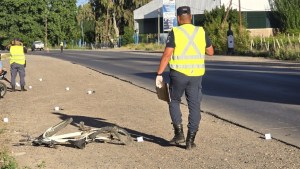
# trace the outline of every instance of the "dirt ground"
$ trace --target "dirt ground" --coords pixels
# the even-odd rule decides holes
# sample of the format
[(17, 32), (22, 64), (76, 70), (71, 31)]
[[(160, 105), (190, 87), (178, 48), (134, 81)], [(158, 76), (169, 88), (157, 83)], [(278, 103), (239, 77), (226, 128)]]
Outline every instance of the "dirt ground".
[[(29, 55), (27, 61), (26, 78), (27, 86), (33, 86), (26, 92), (8, 92), (4, 99), (0, 99), (0, 128), (6, 128), (5, 133), (1, 134), (0, 143), (2, 149), (6, 148), (16, 159), (20, 168), (75, 169), (108, 168), (160, 168), (165, 169), (174, 168), (238, 168), (245, 168), (249, 169), (256, 168), (279, 168), (300, 169), (300, 150), (294, 147), (286, 145), (273, 139), (265, 140), (263, 135), (239, 127), (216, 118), (203, 112), (200, 128), (195, 141), (197, 148), (189, 152), (182, 147), (171, 146), (166, 142), (174, 136), (166, 102), (157, 99), (156, 94), (127, 83), (76, 64), (47, 57)], [(144, 137), (144, 142), (134, 142), (129, 145), (119, 145), (104, 143), (90, 143), (83, 150), (68, 146), (59, 146), (55, 148), (27, 146), (15, 146), (25, 133), (31, 136), (38, 136), (51, 126), (68, 117), (73, 117), (74, 123), (66, 128), (65, 131), (77, 131), (76, 124), (83, 120), (87, 126), (100, 127), (112, 124), (116, 124), (124, 128), (135, 138), (140, 136)], [(187, 107), (182, 105), (185, 133), (187, 122)], [(55, 106), (59, 106), (64, 109), (57, 112), (53, 111)], [(88, 95), (87, 90), (95, 90), (94, 94)], [(2, 122), (4, 117), (9, 119), (8, 123)], [(4, 64), (7, 69), (9, 64), (5, 60)], [(67, 92), (66, 87), (71, 89)]]

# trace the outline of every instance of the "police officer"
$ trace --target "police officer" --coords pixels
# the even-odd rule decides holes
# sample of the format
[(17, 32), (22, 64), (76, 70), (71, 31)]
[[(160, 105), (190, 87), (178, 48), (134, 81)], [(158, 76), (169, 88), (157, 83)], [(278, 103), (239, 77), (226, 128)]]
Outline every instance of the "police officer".
[(25, 58), (24, 49), (22, 42), (18, 39), (14, 39), (11, 43), (10, 50), (10, 59), (11, 77), (11, 85), (13, 93), (15, 90), (16, 79), (17, 73), (19, 73), (20, 79), (21, 91), (27, 91), (25, 88), (25, 72), (26, 62)]
[(61, 54), (63, 51), (63, 42), (60, 42)]
[[(204, 58), (205, 60), (205, 53), (211, 56), (214, 52), (211, 42), (207, 35), (202, 27), (197, 27), (191, 24), (192, 17), (190, 7), (186, 6), (182, 6), (177, 9), (177, 18), (179, 26), (172, 29), (168, 36), (166, 47), (162, 56), (159, 67), (157, 71), (156, 84), (157, 87), (162, 87), (163, 79), (162, 74), (167, 65), (169, 64), (170, 70), (170, 93), (171, 101), (169, 104), (169, 111), (174, 129), (175, 136), (170, 140), (170, 144), (179, 145), (177, 144), (186, 142), (186, 149), (189, 150), (196, 146), (194, 140), (199, 127), (201, 117), (200, 110), (200, 104), (202, 96), (201, 89), (202, 76), (204, 75), (205, 71)], [(184, 92), (188, 103), (189, 114), (188, 119), (188, 132), (185, 140), (182, 123), (182, 114), (180, 108), (181, 98)]]

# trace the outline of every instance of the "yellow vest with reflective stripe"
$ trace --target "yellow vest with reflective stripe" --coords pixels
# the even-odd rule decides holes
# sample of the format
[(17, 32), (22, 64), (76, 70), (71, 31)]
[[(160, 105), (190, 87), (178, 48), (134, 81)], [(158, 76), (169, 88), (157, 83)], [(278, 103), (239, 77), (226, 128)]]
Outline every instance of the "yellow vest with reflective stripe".
[(10, 64), (15, 63), (23, 65), (25, 64), (25, 56), (23, 46), (11, 46), (10, 49)]
[(191, 24), (185, 24), (178, 27), (174, 27), (173, 29), (175, 42), (175, 48), (173, 54), (173, 55), (170, 60), (169, 63), (170, 68), (182, 73), (188, 76), (200, 76), (204, 75), (205, 71), (205, 66), (204, 62), (205, 56), (206, 41), (205, 36), (205, 32), (203, 28), (201, 27), (197, 27)]

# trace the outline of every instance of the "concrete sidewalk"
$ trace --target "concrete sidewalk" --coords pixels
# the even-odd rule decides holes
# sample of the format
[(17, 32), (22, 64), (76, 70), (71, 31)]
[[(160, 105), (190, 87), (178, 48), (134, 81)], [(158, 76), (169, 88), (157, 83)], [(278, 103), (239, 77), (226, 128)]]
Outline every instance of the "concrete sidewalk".
[[(9, 117), (9, 123), (3, 125), (9, 129), (4, 136), (8, 138), (1, 137), (0, 144), (4, 142), (18, 161), (20, 166), (33, 168), (44, 162), (46, 168), (137, 168), (271, 168), (300, 168), (300, 150), (274, 140), (265, 140), (264, 136), (228, 123), (203, 113), (200, 129), (196, 138), (197, 149), (191, 151), (187, 151), (181, 147), (176, 147), (168, 145), (167, 141), (173, 137), (173, 132), (170, 118), (168, 112), (168, 106), (165, 102), (158, 100), (156, 94), (111, 77), (72, 63), (47, 57), (29, 55), (27, 60), (26, 77), (27, 87), (32, 86), (27, 92), (9, 92), (0, 102), (0, 118)], [(81, 150), (66, 146), (60, 146), (56, 149), (28, 146), (12, 146), (25, 134), (37, 137), (49, 127), (70, 116), (75, 120), (73, 124), (64, 131), (77, 131), (76, 124), (83, 120), (87, 126), (99, 127), (116, 124), (128, 130), (134, 138), (142, 136), (145, 142), (135, 142), (128, 146), (121, 146), (112, 144), (96, 143), (88, 144), (85, 149)], [(188, 110), (186, 106), (182, 105), (184, 127), (186, 132)], [(54, 111), (54, 106), (60, 106), (64, 110)], [(95, 90), (94, 94), (88, 95), (87, 90)], [(8, 61), (3, 64), (8, 68)]]

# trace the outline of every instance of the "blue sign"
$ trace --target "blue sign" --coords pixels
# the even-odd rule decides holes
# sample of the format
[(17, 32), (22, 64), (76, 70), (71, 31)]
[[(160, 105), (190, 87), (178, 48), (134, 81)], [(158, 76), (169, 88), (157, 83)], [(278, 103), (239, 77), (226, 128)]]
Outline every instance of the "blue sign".
[(163, 0), (163, 27), (164, 32), (166, 32), (171, 31), (174, 26), (177, 26), (176, 11), (176, 9), (175, 0)]

